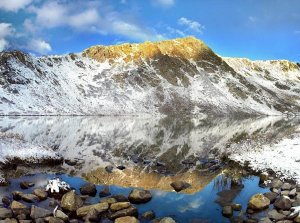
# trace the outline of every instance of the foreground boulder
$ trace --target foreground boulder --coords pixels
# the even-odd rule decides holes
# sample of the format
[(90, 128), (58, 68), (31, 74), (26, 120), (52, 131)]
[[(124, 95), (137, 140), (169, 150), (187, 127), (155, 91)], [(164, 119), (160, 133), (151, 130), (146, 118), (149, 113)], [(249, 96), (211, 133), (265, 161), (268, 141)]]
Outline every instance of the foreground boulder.
[(61, 202), (61, 207), (66, 210), (72, 212), (76, 211), (78, 208), (82, 207), (83, 203), (82, 199), (78, 196), (76, 194), (74, 190), (73, 190), (63, 195)]
[(150, 192), (150, 191), (147, 190), (133, 189), (129, 195), (129, 197), (128, 198), (131, 203), (139, 204), (141, 203), (145, 203), (149, 202), (152, 198), (152, 196)]
[(182, 181), (176, 181), (170, 184), (176, 192), (181, 192), (179, 191), (184, 190), (190, 187), (191, 185), (189, 183)]
[(23, 201), (30, 203), (33, 203), (39, 201), (39, 199), (36, 195), (32, 194), (23, 194), (21, 197)]
[(33, 219), (36, 219), (48, 217), (52, 215), (52, 211), (42, 208), (38, 207), (33, 205), (31, 209), (30, 217)]
[(253, 210), (262, 210), (268, 208), (270, 204), (270, 200), (262, 194), (257, 194), (253, 195), (250, 199), (248, 203), (248, 208), (249, 208)]
[(95, 185), (91, 183), (86, 183), (88, 184), (83, 185), (80, 189), (81, 194), (84, 195), (95, 196), (97, 192), (96, 186)]
[(108, 210), (109, 206), (107, 202), (101, 202), (101, 203), (85, 206), (81, 207), (77, 209), (76, 213), (78, 217), (82, 217), (86, 216), (89, 212), (90, 210), (94, 209), (99, 213), (100, 213), (104, 212)]
[(139, 223), (138, 219), (134, 218), (136, 217), (128, 216), (124, 216), (126, 217), (121, 217), (116, 219), (115, 222), (116, 223)]

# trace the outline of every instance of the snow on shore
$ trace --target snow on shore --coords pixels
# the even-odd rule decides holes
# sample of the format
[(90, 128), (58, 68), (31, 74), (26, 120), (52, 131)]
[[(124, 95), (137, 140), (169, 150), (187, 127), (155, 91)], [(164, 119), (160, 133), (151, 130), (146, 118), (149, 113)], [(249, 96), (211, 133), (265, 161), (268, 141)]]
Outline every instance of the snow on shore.
[(232, 152), (229, 158), (238, 162), (242, 164), (248, 162), (251, 168), (258, 171), (262, 171), (270, 169), (274, 171), (279, 176), (283, 178), (291, 178), (295, 179), (300, 184), (300, 133), (294, 135), (287, 138), (283, 139), (277, 143), (265, 145), (257, 145), (255, 148), (248, 142), (241, 144), (237, 144), (232, 147)]
[(56, 152), (51, 149), (41, 145), (36, 145), (25, 141), (17, 134), (10, 134), (0, 133), (0, 164), (2, 163), (6, 163), (12, 160), (21, 160), (27, 163), (31, 163), (36, 164), (44, 162), (46, 160), (59, 160), (60, 156)]

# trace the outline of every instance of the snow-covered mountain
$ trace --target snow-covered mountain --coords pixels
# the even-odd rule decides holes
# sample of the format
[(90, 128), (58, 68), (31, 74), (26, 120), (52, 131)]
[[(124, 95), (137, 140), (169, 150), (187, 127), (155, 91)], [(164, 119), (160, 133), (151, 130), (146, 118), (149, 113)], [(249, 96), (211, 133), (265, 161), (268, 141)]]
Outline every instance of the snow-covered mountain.
[(177, 115), (188, 114), (222, 115), (237, 114), (258, 114), (279, 115), (285, 113), (297, 114), (300, 110), (300, 64), (293, 63), (288, 61), (252, 61), (245, 59), (222, 58), (217, 55), (201, 41), (192, 37), (183, 38), (152, 43), (148, 42), (140, 44), (125, 44), (113, 46), (94, 46), (81, 53), (58, 56), (35, 57), (18, 51), (0, 53), (0, 115), (45, 115), (86, 114), (90, 115), (159, 114)]

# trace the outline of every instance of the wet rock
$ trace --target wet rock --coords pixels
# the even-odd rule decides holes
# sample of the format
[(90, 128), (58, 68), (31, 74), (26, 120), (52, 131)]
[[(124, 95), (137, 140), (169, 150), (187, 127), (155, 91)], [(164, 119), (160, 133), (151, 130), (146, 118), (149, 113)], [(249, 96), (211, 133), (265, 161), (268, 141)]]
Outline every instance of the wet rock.
[(131, 206), (130, 202), (119, 202), (111, 204), (110, 209), (113, 211), (117, 211), (128, 208)]
[(259, 177), (260, 177), (260, 183), (263, 183), (269, 179), (269, 174), (266, 172), (262, 172), (264, 173), (261, 173)]
[(283, 183), (282, 187), (281, 185), (281, 190), (290, 190), (291, 188), (292, 187), (290, 183)]
[(100, 201), (101, 203), (105, 202), (103, 203), (108, 203), (110, 205), (117, 202), (117, 200), (115, 198), (111, 197), (107, 198), (105, 198)]
[(4, 196), (2, 199), (2, 203), (7, 206), (9, 206), (11, 202), (9, 198), (10, 197)]
[(67, 216), (64, 212), (60, 210), (56, 210), (54, 213), (54, 217), (58, 218), (64, 221), (68, 221), (69, 219), (68, 214)]
[(292, 202), (288, 197), (284, 196), (282, 197), (280, 197), (276, 199), (274, 203), (274, 207), (278, 208), (276, 209), (286, 210), (290, 210), (291, 206), (292, 206)]
[(138, 189), (133, 189), (130, 193), (128, 198), (131, 203), (139, 204), (140, 203), (145, 203), (149, 202), (152, 198), (152, 196), (150, 192), (151, 191)]
[(116, 199), (117, 202), (125, 202), (129, 201), (127, 197), (121, 194), (116, 194), (118, 195), (112, 195), (111, 197)]
[(106, 197), (111, 195), (110, 190), (108, 186), (104, 186), (99, 193), (99, 196), (102, 197)]
[(177, 222), (173, 219), (169, 217), (166, 217), (162, 219), (158, 222), (161, 223), (175, 223)]
[(109, 165), (105, 167), (105, 169), (108, 173), (112, 173), (114, 167), (111, 165)]
[(44, 218), (52, 215), (52, 211), (39, 207), (32, 205), (31, 210), (30, 217), (33, 219)]
[(282, 187), (283, 183), (281, 180), (277, 179), (273, 179), (271, 183), (271, 188), (275, 188), (278, 189)]
[(240, 204), (232, 204), (231, 206), (234, 211), (240, 211), (242, 209), (242, 205)]
[(36, 195), (39, 199), (39, 200), (43, 201), (41, 200), (46, 200), (48, 196), (48, 194), (45, 190), (38, 188), (36, 189), (34, 189), (33, 194)]
[(0, 208), (0, 220), (6, 219), (7, 218), (11, 218), (13, 215), (12, 211), (9, 209), (4, 208)]
[(268, 216), (271, 220), (275, 220), (276, 221), (281, 220), (285, 218), (285, 215), (282, 214), (277, 211), (277, 210), (274, 209), (268, 212)]
[(97, 192), (96, 187), (95, 185), (91, 183), (86, 183), (88, 184), (83, 185), (80, 189), (81, 194), (84, 195), (95, 196)]
[(132, 207), (130, 207), (126, 209), (120, 210), (116, 212), (110, 214), (109, 217), (109, 218), (113, 220), (121, 217), (130, 216), (136, 216), (138, 215), (138, 211), (136, 207), (130, 206)]
[(54, 217), (48, 217), (47, 220), (48, 223), (63, 223), (65, 222), (61, 219)]
[(233, 214), (233, 210), (231, 206), (224, 206), (222, 210), (222, 215), (228, 218), (232, 216)]
[(39, 201), (39, 199), (36, 195), (32, 194), (23, 194), (21, 198), (22, 200), (29, 203), (33, 203)]
[(72, 219), (68, 222), (73, 223), (77, 223), (80, 222), (76, 219)]
[(279, 220), (281, 221), (277, 221), (277, 223), (293, 223), (293, 221), (289, 220)]
[(61, 202), (61, 207), (65, 210), (72, 212), (77, 210), (78, 208), (82, 207), (83, 203), (82, 199), (78, 196), (76, 194), (74, 190), (73, 190), (63, 195)]
[(260, 219), (258, 223), (274, 223), (267, 217), (263, 217), (265, 218)]
[(155, 218), (155, 214), (154, 211), (150, 210), (151, 211), (147, 211), (142, 214), (141, 218), (147, 220), (151, 220)]
[(268, 198), (270, 201), (270, 203), (274, 203), (274, 202), (276, 199), (278, 195), (277, 193), (271, 192), (266, 192), (268, 193), (264, 193), (264, 196)]
[(122, 165), (120, 165), (116, 167), (118, 168), (116, 169), (122, 170), (126, 169), (126, 167)]
[(78, 217), (82, 217), (86, 216), (89, 212), (90, 210), (94, 209), (99, 213), (101, 213), (107, 211), (109, 207), (109, 204), (105, 202), (101, 203), (99, 203), (91, 205), (84, 206), (77, 209), (76, 214)]
[(124, 216), (126, 217), (121, 217), (116, 219), (115, 222), (116, 223), (139, 223), (138, 219), (134, 218), (136, 217), (128, 216)]
[(34, 183), (28, 182), (21, 182), (20, 185), (21, 189), (28, 189), (29, 187), (33, 187), (34, 185)]
[(13, 201), (11, 204), (11, 209), (15, 215), (24, 214), (28, 215), (30, 212), (29, 208), (25, 205), (17, 201)]
[(262, 194), (257, 194), (253, 195), (250, 199), (248, 203), (248, 208), (255, 210), (262, 210), (268, 208), (270, 204), (270, 200), (267, 198)]
[(86, 216), (85, 219), (86, 223), (87, 221), (94, 222), (98, 222), (100, 218), (100, 214), (96, 209), (93, 209), (89, 210), (89, 211)]
[(13, 191), (12, 194), (14, 200), (19, 200), (23, 197), (22, 196), (24, 193), (20, 191)]
[(10, 185), (10, 182), (6, 179), (0, 176), (0, 187), (6, 187)]
[(176, 181), (170, 184), (176, 192), (181, 192), (179, 191), (184, 190), (190, 187), (191, 185), (189, 183), (182, 181)]

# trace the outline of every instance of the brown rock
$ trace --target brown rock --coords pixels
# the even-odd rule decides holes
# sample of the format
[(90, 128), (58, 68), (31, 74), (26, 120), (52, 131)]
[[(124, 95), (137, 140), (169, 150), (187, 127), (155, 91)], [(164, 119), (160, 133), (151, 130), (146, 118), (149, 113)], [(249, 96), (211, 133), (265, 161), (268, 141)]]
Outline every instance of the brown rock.
[(107, 211), (109, 207), (108, 203), (104, 202), (102, 203), (101, 203), (85, 206), (81, 207), (77, 209), (76, 213), (78, 217), (82, 217), (86, 216), (89, 212), (90, 210), (94, 209), (100, 213)]
[(253, 195), (250, 199), (248, 203), (248, 208), (255, 210), (262, 210), (268, 208), (270, 204), (270, 200), (267, 198), (262, 194), (257, 194)]
[(69, 192), (63, 195), (61, 202), (61, 207), (66, 210), (71, 212), (75, 211), (79, 208), (82, 207), (83, 203), (82, 199), (77, 195), (76, 195), (75, 191), (69, 191)]
[(136, 217), (128, 216), (124, 216), (126, 217), (121, 217), (116, 219), (115, 222), (116, 223), (139, 223), (138, 219), (134, 218)]

